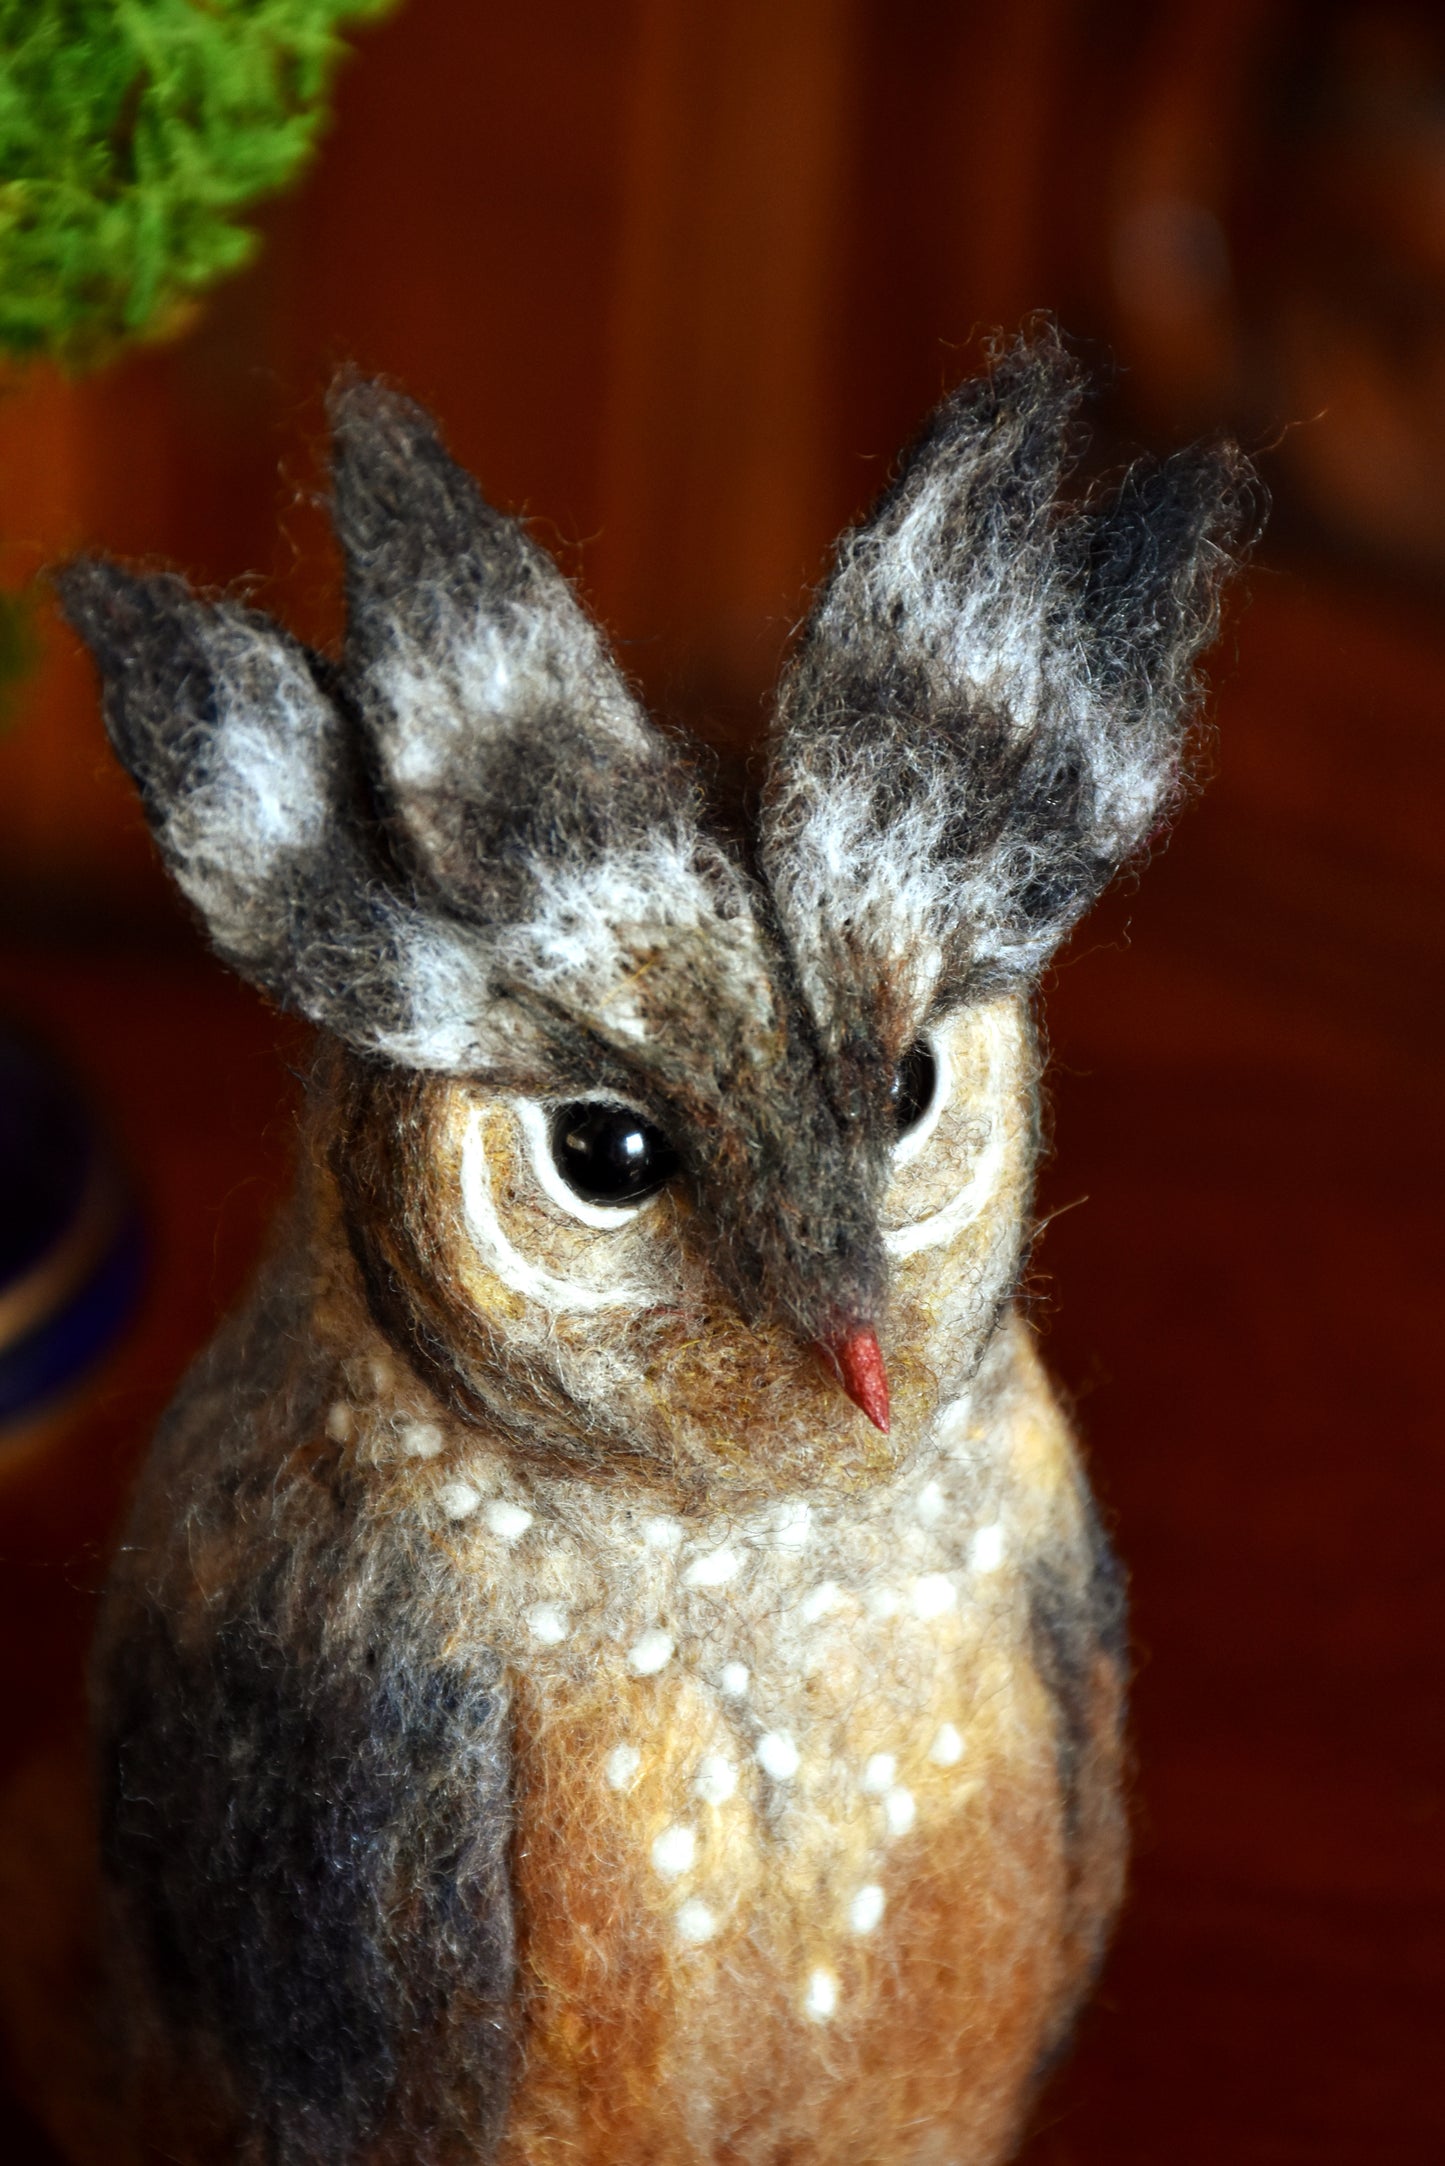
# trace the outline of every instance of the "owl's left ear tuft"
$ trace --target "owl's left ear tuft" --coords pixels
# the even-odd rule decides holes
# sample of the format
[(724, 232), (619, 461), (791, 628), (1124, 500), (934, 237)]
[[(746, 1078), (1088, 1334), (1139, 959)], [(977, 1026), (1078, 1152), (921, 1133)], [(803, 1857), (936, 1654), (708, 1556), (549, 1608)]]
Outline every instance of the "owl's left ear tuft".
[(1196, 661), (1216, 631), (1222, 581), (1258, 525), (1258, 497), (1247, 460), (1227, 444), (1133, 466), (1113, 493), (1070, 503), (1061, 488), (1073, 454), (1082, 374), (1053, 330), (1012, 347), (943, 405), (872, 517), (843, 539), (780, 693), (760, 854), (815, 1014), (836, 1035), (851, 998), (887, 980), (901, 1031), (931, 1002), (1034, 976), (1116, 870), (1156, 832), (1178, 794), (1197, 695)]
[(1225, 578), (1252, 542), (1259, 524), (1260, 496), (1253, 470), (1237, 446), (1223, 443), (1190, 447), (1161, 462), (1140, 461), (1126, 472), (1115, 493), (1077, 519), (1077, 535), (1085, 558), (1079, 621), (1086, 632), (1088, 672), (1095, 699), (1123, 702), (1125, 711), (1115, 729), (1127, 728), (1126, 716), (1150, 710), (1160, 738), (1178, 737), (1195, 699), (1194, 663), (1217, 629), (1218, 603)]

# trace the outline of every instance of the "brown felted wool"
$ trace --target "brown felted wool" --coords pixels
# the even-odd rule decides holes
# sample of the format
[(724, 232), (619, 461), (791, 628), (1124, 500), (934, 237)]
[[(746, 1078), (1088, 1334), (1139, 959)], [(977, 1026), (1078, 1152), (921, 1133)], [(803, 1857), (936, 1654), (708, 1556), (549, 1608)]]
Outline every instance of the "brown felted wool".
[(375, 383), (336, 392), (336, 521), (347, 562), (349, 626), (339, 663), (313, 655), (257, 614), (92, 560), (59, 575), (66, 607), (101, 662), (108, 722), (172, 868), (229, 961), (320, 1026), (298, 1196), (255, 1293), (189, 1377), (157, 1440), (111, 1580), (93, 1667), (102, 1853), (130, 2120), (175, 2159), (527, 2166), (961, 2166), (1005, 2155), (1099, 1959), (1121, 1887), (1122, 1593), (1071, 1443), (1012, 1299), (1028, 1239), (1038, 1126), (1032, 979), (1076, 916), (1168, 812), (1247, 476), (1227, 449), (1132, 472), (1110, 500), (1059, 500), (1077, 376), (1051, 336), (1012, 350), (947, 404), (873, 517), (845, 540), (784, 681), (753, 870), (708, 823), (696, 774), (641, 713), (560, 574), (519, 525), (487, 508), (416, 407)]

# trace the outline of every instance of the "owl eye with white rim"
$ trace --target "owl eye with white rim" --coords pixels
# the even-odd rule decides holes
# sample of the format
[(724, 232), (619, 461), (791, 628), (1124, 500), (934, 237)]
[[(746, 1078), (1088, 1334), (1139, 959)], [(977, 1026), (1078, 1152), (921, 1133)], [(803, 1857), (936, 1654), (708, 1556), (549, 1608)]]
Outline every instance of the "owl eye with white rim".
[[(897, 1259), (954, 1242), (989, 1207), (1007, 1170), (1009, 1132), (1004, 1103), (1010, 1087), (1012, 1029), (1004, 1018), (986, 1010), (965, 1060), (964, 1074), (969, 1075), (978, 1054), (982, 1054), (983, 1074), (969, 1081), (967, 1103), (972, 1118), (955, 1143), (960, 1155), (961, 1185), (948, 1202), (920, 1218), (884, 1229), (884, 1250)], [(931, 1139), (955, 1094), (956, 1078), (949, 1045), (956, 1037), (946, 1023), (925, 1042), (933, 1060), (932, 1097), (893, 1147), (895, 1169), (917, 1159)], [(921, 1101), (927, 1070), (916, 1049), (900, 1067), (900, 1083), (894, 1099), (910, 1107)]]
[(539, 1183), (552, 1201), (580, 1222), (599, 1228), (618, 1228), (629, 1223), (657, 1196), (679, 1169), (678, 1155), (666, 1135), (635, 1108), (610, 1100), (580, 1100), (553, 1107), (522, 1100), (515, 1104)]
[(898, 1138), (893, 1151), (894, 1165), (903, 1166), (919, 1156), (933, 1135), (950, 1096), (952, 1074), (945, 1047), (935, 1034), (918, 1039), (898, 1065), (890, 1091)]

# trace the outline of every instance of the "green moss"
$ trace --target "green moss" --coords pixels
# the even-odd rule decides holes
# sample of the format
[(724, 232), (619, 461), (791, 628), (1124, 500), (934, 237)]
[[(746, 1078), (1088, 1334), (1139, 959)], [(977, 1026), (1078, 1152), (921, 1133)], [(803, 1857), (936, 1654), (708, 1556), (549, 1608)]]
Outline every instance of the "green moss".
[(303, 166), (324, 124), (329, 77), (345, 49), (335, 25), (383, 13), (393, 0), (0, 0), (0, 346), (17, 355), (51, 353), (73, 367), (100, 359), (119, 342), (161, 328), (177, 306), (247, 260), (256, 242), (238, 214), (285, 185)]

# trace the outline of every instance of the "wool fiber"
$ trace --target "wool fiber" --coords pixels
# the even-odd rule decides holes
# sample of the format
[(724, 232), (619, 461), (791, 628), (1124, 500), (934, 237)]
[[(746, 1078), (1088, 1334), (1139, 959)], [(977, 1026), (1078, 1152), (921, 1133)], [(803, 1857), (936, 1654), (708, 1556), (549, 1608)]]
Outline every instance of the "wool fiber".
[(1007, 352), (942, 406), (867, 523), (844, 537), (782, 687), (763, 864), (820, 1027), (839, 1040), (848, 1033), (854, 984), (866, 999), (900, 953), (915, 959), (895, 994), (912, 1028), (921, 1002), (966, 998), (981, 986), (1032, 978), (1117, 869), (1149, 839), (1171, 810), (1183, 779), (1187, 726), (1199, 695), (1194, 663), (1215, 632), (1221, 581), (1253, 515), (1252, 476), (1233, 447), (1203, 448), (1132, 468), (1112, 495), (1070, 506), (1061, 496), (1083, 384), (1078, 367), (1052, 333)]
[(323, 658), (250, 610), (92, 559), (59, 575), (66, 606), (100, 663), (108, 724), (175, 877), (233, 966), (318, 1025), (297, 1192), (255, 1291), (188, 1377), (156, 1440), (107, 1589), (92, 1671), (112, 2032), (121, 2049), (109, 2156), (299, 2166), (986, 2166), (1008, 2155), (1101, 1957), (1122, 1887), (1123, 1592), (1073, 1445), (1014, 1300), (1031, 1233), (1040, 1074), (1031, 983), (1060, 937), (1172, 804), (1245, 475), (1228, 449), (1131, 471), (1111, 498), (1062, 501), (1078, 376), (1052, 334), (1011, 349), (946, 405), (873, 515), (843, 541), (782, 686), (759, 829), (746, 859), (711, 818), (694, 764), (647, 720), (561, 574), (520, 524), (488, 507), (418, 408), (384, 386), (347, 378), (334, 395), (335, 511), (349, 594), (344, 650)]

